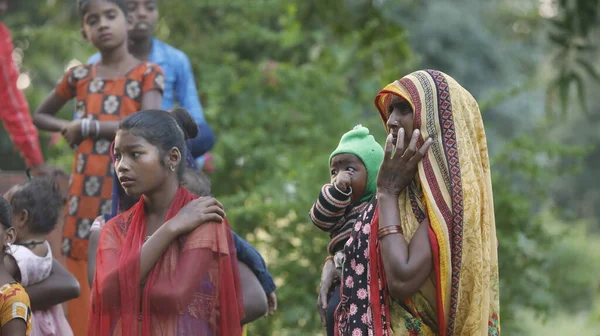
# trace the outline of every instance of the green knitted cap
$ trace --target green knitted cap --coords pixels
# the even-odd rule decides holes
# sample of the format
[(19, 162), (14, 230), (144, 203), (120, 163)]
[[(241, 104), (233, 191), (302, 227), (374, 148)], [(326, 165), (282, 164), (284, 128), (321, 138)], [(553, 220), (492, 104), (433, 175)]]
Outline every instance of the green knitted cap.
[(369, 134), (369, 130), (361, 125), (357, 125), (350, 131), (344, 134), (341, 139), (337, 148), (331, 154), (329, 158), (330, 165), (332, 160), (335, 155), (348, 153), (357, 156), (362, 162), (366, 168), (367, 172), (367, 181), (364, 194), (360, 201), (366, 201), (376, 194), (376, 182), (379, 169), (384, 157), (384, 151), (380, 144), (376, 142), (373, 136)]

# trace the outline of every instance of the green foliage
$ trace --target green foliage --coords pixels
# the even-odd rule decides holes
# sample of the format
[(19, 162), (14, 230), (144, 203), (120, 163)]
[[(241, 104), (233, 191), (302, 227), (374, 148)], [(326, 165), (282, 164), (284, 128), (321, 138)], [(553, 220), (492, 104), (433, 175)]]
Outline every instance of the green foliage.
[[(561, 212), (549, 199), (550, 191), (546, 186), (549, 180), (566, 176), (571, 172), (570, 168), (577, 167), (580, 163), (583, 154), (582, 150), (553, 142), (538, 142), (536, 137), (542, 134), (542, 130), (516, 138), (493, 158), (493, 181), (496, 222), (499, 245), (500, 278), (501, 286), (501, 316), (504, 330), (514, 332), (523, 330), (522, 322), (518, 317), (519, 312), (526, 310), (533, 311), (540, 317), (545, 317), (562, 310), (571, 312), (591, 307), (595, 288), (595, 281), (600, 273), (596, 261), (600, 255), (592, 259), (581, 245), (574, 244), (566, 245), (565, 241), (574, 242), (580, 237), (583, 228), (575, 224), (567, 226), (560, 220)], [(555, 164), (566, 157), (571, 159), (571, 166), (560, 168)], [(570, 272), (563, 272), (568, 268)]]
[[(555, 68), (555, 75), (548, 88), (548, 95), (550, 100), (557, 99), (561, 105), (563, 113), (567, 112), (570, 105), (570, 94), (573, 87), (578, 96), (578, 100), (583, 111), (588, 112), (587, 97), (585, 79), (593, 79), (596, 84), (600, 83), (600, 74), (591, 59), (597, 50), (597, 42), (593, 37), (593, 32), (598, 24), (598, 10), (600, 3), (596, 0), (559, 0), (559, 15), (549, 20), (551, 27), (549, 38), (556, 49), (553, 56), (552, 62)], [(553, 104), (548, 104), (551, 112)]]
[[(384, 131), (372, 102), (380, 87), (418, 67), (437, 68), (453, 76), (480, 100), (492, 155), (493, 182), (500, 257), (502, 326), (504, 334), (518, 334), (520, 312), (532, 310), (543, 317), (550, 317), (558, 310), (585, 310), (592, 306), (598, 272), (598, 253), (590, 247), (596, 240), (588, 235), (589, 225), (563, 219), (572, 217), (564, 209), (577, 209), (580, 189), (597, 198), (592, 178), (574, 180), (575, 168), (584, 167), (593, 178), (596, 151), (582, 151), (570, 145), (584, 146), (597, 143), (597, 127), (577, 128), (586, 121), (559, 121), (552, 132), (530, 126), (538, 121), (545, 103), (537, 90), (547, 85), (538, 65), (546, 52), (542, 35), (547, 33), (538, 12), (538, 0), (507, 0), (491, 2), (468, 0), (419, 2), (415, 1), (281, 0), (244, 1), (176, 0), (159, 2), (162, 18), (156, 36), (185, 51), (192, 63), (205, 113), (217, 136), (215, 173), (211, 176), (214, 193), (225, 206), (234, 229), (261, 250), (278, 285), (279, 313), (250, 325), (250, 335), (313, 335), (323, 331), (315, 308), (320, 269), (328, 237), (312, 225), (306, 213), (328, 175), (327, 157), (343, 133), (359, 123), (368, 126), (377, 139), (384, 139)], [(23, 54), (21, 72), (29, 74), (32, 84), (25, 92), (33, 111), (40, 104), (72, 60), (84, 62), (95, 50), (81, 38), (73, 0), (34, 1), (20, 0), (5, 20)], [(72, 150), (61, 140), (51, 147), (49, 134), (40, 134), (48, 161), (69, 170), (72, 163)], [(17, 154), (9, 153), (9, 140), (3, 135), (0, 141), (4, 169), (19, 169)], [(579, 63), (578, 72), (595, 77), (594, 68)], [(574, 143), (564, 140), (574, 133), (586, 139)], [(59, 113), (63, 118), (72, 117), (72, 104)], [(571, 39), (574, 33), (564, 29), (561, 36)]]

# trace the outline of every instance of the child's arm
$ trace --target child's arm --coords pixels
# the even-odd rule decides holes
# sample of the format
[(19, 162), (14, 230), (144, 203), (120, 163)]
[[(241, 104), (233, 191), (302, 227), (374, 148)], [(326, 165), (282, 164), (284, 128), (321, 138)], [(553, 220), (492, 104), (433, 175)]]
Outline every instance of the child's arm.
[(93, 283), (96, 267), (96, 255), (100, 234), (100, 230), (92, 230), (89, 237), (88, 256), (88, 264), (87, 268), (88, 278), (88, 282), (91, 289)]
[(342, 218), (347, 208), (351, 202), (351, 190), (344, 192), (333, 183), (330, 183), (323, 186), (318, 198), (310, 210), (310, 217), (314, 224), (323, 231), (328, 232), (332, 230), (337, 222)]
[(162, 99), (162, 91), (156, 90), (157, 89), (145, 92), (143, 96), (142, 97), (141, 108), (142, 112), (144, 110), (157, 109), (161, 109)]
[(79, 297), (80, 293), (80, 286), (76, 278), (72, 275), (55, 259), (53, 261), (51, 274), (47, 279), (37, 284), (26, 287), (26, 290), (29, 295), (32, 309), (35, 310), (43, 310), (70, 300)]
[(268, 308), (266, 295), (265, 295), (257, 278), (248, 267), (248, 266), (241, 262), (238, 262), (241, 282), (244, 308), (245, 315), (242, 321), (242, 325), (249, 323), (263, 316), (267, 313)]
[(144, 76), (142, 80), (142, 90), (141, 107), (141, 111), (151, 109), (161, 109), (162, 101), (162, 96), (164, 88), (165, 78), (163, 74), (161, 69), (156, 65), (149, 65), (149, 68)]
[(42, 103), (35, 112), (33, 120), (35, 126), (42, 130), (53, 132), (59, 132), (68, 126), (70, 122), (66, 120), (55, 117), (58, 112), (65, 104), (69, 100), (62, 98), (54, 89), (47, 98)]
[(249, 243), (240, 237), (233, 231), (233, 238), (237, 254), (238, 260), (247, 266), (257, 278), (266, 295), (268, 295), (275, 291), (276, 287), (271, 275), (268, 271), (264, 260), (258, 251)]

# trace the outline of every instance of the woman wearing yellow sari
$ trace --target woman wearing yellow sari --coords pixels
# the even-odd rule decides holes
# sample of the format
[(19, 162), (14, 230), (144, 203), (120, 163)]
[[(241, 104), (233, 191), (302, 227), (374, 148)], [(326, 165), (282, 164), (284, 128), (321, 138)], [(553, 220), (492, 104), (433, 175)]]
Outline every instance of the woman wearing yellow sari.
[(459, 336), (500, 335), (497, 245), (487, 144), (481, 115), (475, 99), (451, 77), (438, 71), (426, 70), (415, 72), (386, 86), (376, 97), (375, 102), (388, 133), (384, 162), (379, 171), (377, 196), (354, 228), (353, 234), (346, 245), (340, 304), (336, 312), (336, 331), (338, 335), (430, 335)]

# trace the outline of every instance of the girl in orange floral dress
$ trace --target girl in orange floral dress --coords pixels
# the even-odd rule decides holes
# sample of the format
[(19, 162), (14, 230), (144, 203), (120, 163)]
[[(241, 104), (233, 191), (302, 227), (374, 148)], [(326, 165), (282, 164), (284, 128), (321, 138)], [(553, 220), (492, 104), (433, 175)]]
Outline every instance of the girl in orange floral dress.
[[(79, 7), (83, 36), (95, 46), (102, 55), (102, 59), (94, 65), (79, 65), (68, 70), (57, 86), (40, 106), (34, 117), (35, 126), (43, 130), (61, 133), (72, 147), (76, 147), (62, 245), (69, 271), (75, 275), (81, 286), (80, 298), (69, 302), (68, 318), (76, 336), (87, 335), (87, 322), (90, 292), (87, 280), (87, 256), (89, 229), (94, 219), (101, 214), (110, 214), (113, 171), (110, 156), (110, 144), (113, 139), (120, 120), (125, 117), (140, 110), (160, 108), (164, 81), (163, 73), (157, 65), (139, 61), (127, 51), (127, 16), (123, 0), (79, 0)], [(71, 99), (75, 99), (78, 117), (74, 120), (68, 121), (54, 117), (60, 108)]]

